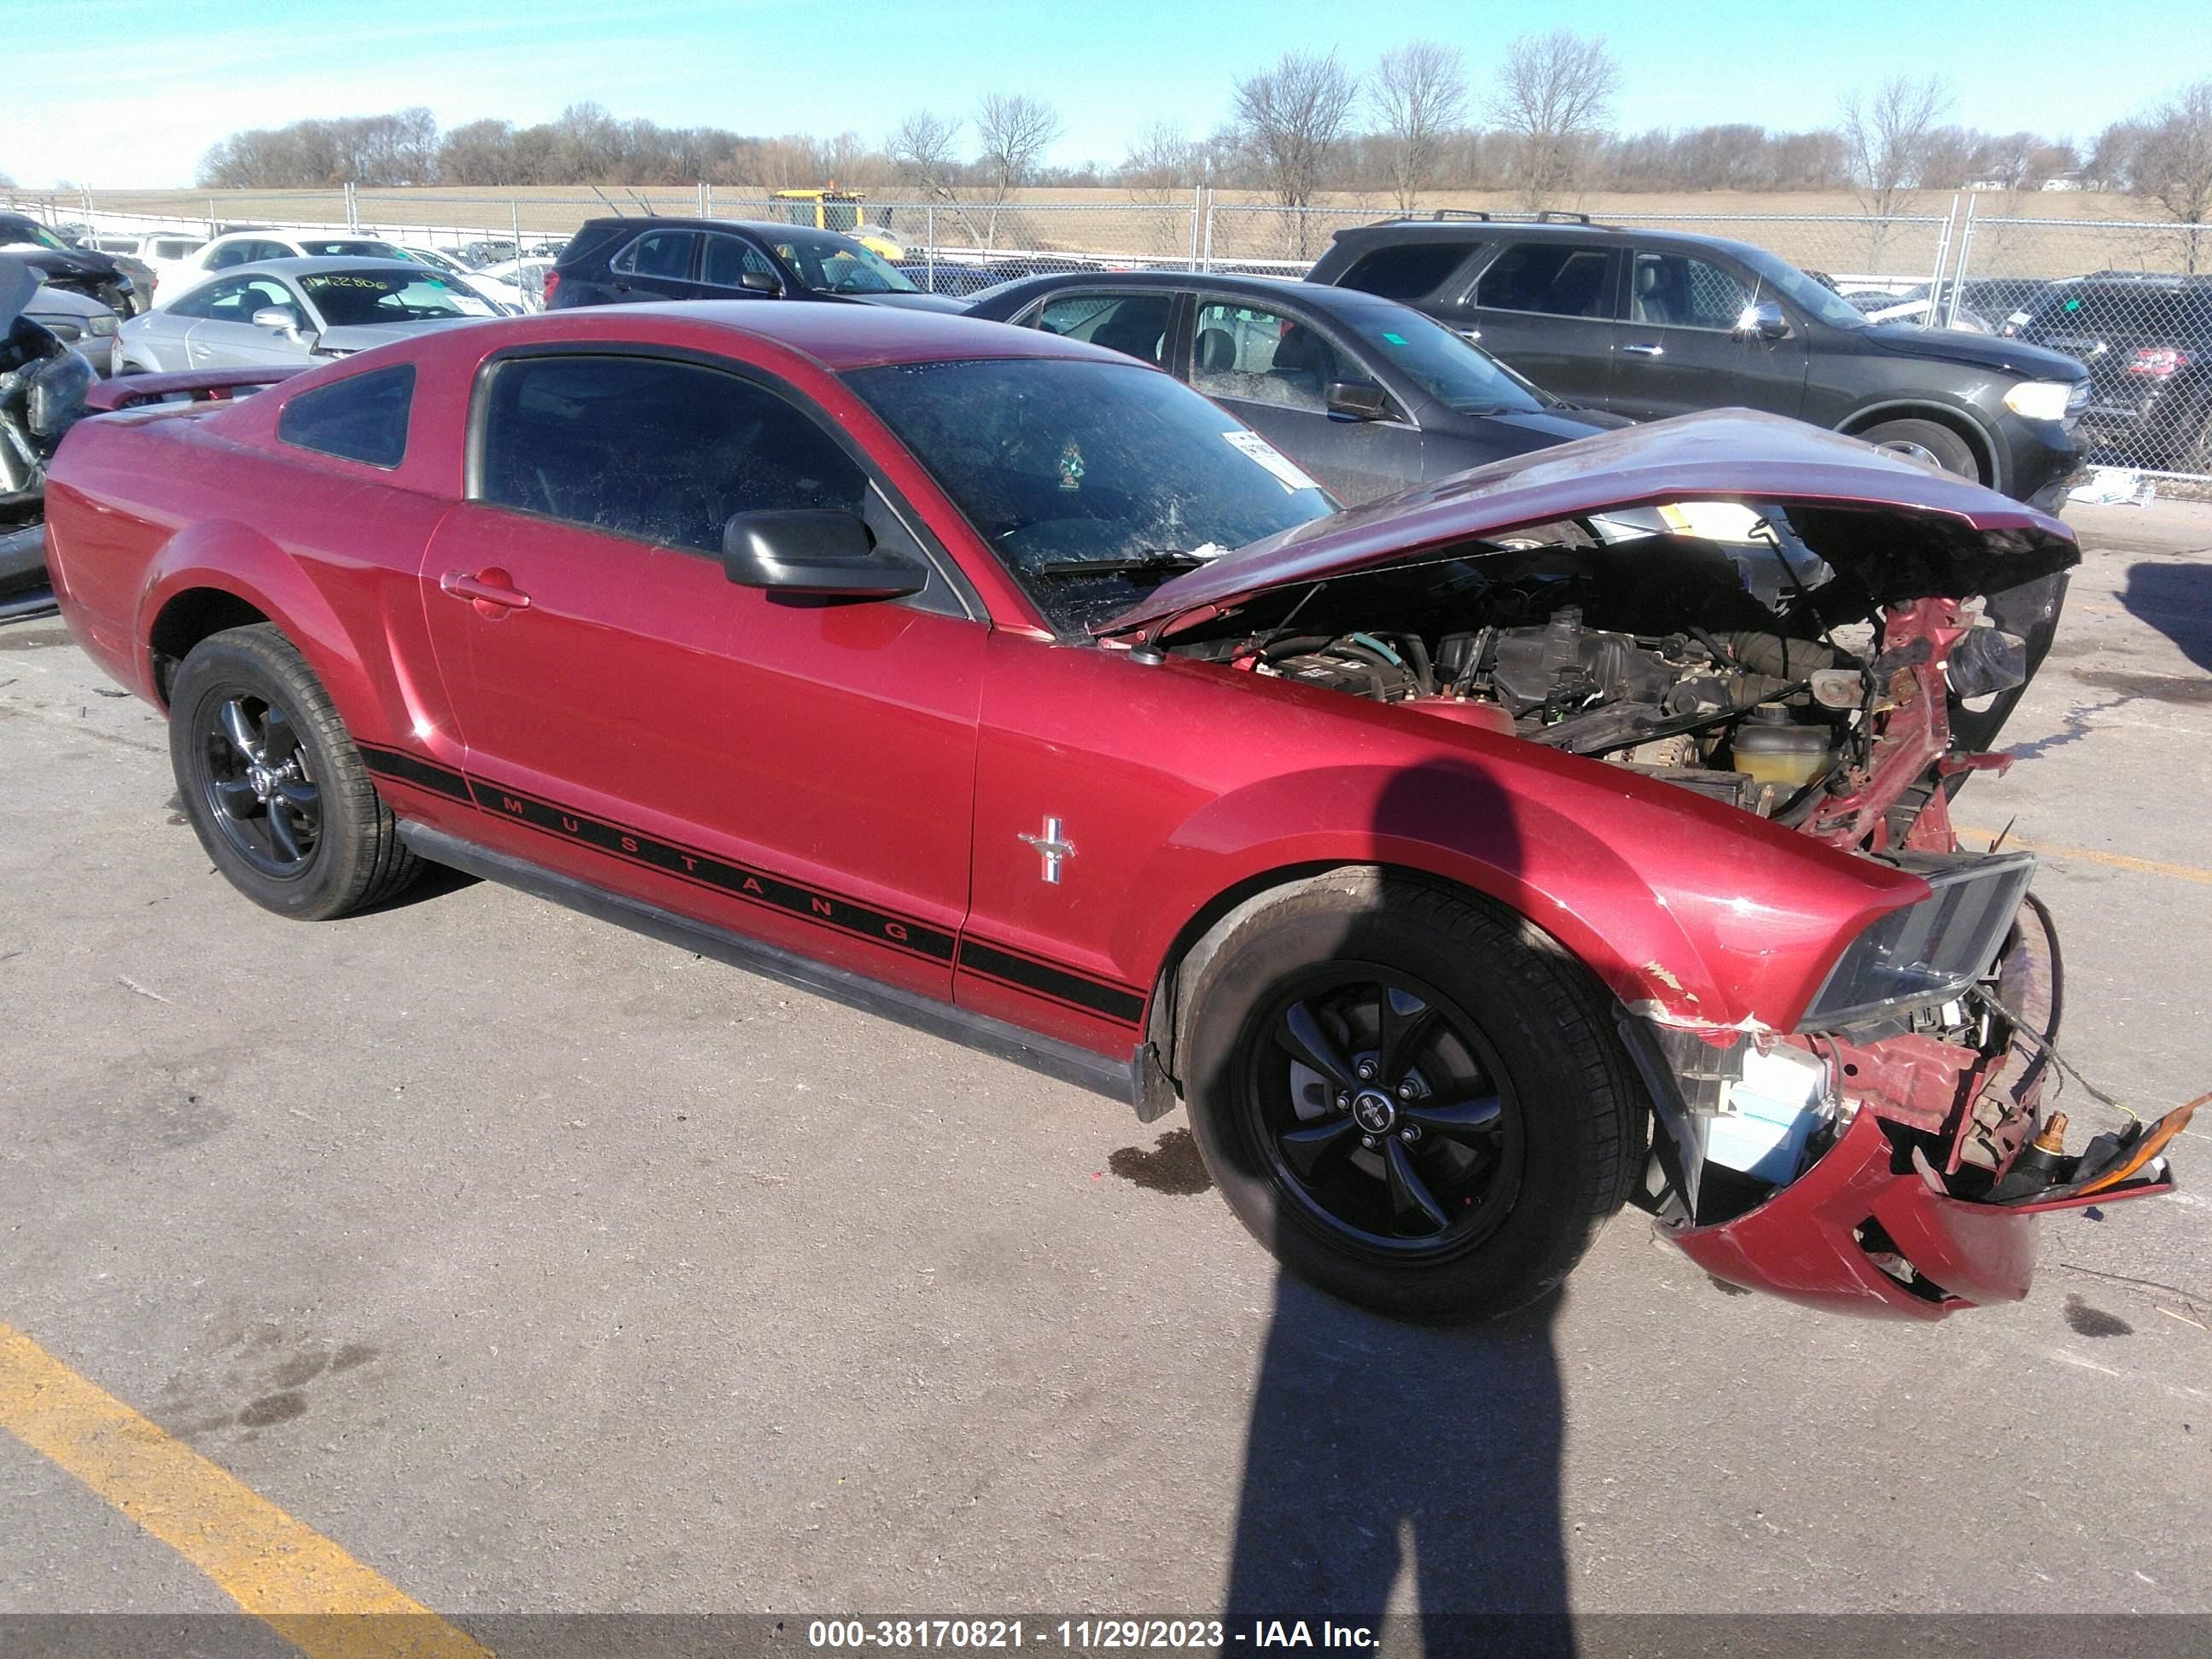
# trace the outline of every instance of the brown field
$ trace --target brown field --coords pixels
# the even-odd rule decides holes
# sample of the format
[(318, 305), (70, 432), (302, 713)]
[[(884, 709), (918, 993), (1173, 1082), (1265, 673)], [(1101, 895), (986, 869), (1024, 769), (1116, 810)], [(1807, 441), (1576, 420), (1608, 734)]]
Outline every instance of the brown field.
[[(1601, 221), (1666, 223), (1757, 242), (1811, 270), (1923, 277), (1932, 270), (1953, 193), (1922, 192), (1904, 218), (1882, 228), (1863, 222), (1862, 207), (1849, 192), (1757, 192), (1589, 193), (1572, 205)], [(2153, 203), (2120, 194), (2041, 191), (1956, 196), (1961, 224), (1970, 204), (1978, 218), (1970, 267), (1972, 276), (2061, 276), (2103, 268), (2188, 269), (2190, 235), (2179, 228), (2110, 229), (2106, 226), (2164, 220)], [(1044, 189), (1021, 191), (996, 210), (975, 203), (899, 207), (895, 227), (914, 243), (929, 222), (940, 249), (1038, 249), (1179, 260), (1193, 252), (1192, 191), (1156, 204), (1124, 189)], [(694, 187), (551, 186), (488, 190), (423, 188), (360, 191), (356, 198), (362, 223), (439, 234), (566, 234), (583, 219), (613, 211), (696, 212), (701, 193)], [(1382, 193), (1328, 195), (1304, 216), (1276, 212), (1260, 192), (1215, 191), (1211, 252), (1217, 261), (1310, 260), (1326, 246), (1330, 231), (1389, 214), (1392, 202)], [(345, 222), (345, 199), (339, 191), (97, 191), (91, 200), (96, 210), (240, 222)], [(1514, 211), (1518, 204), (1500, 192), (1443, 191), (1424, 200), (1423, 207)], [(767, 189), (714, 186), (713, 210), (732, 217), (764, 213)], [(54, 204), (64, 214), (82, 202), (64, 195)], [(2211, 246), (2193, 264), (2212, 264)]]

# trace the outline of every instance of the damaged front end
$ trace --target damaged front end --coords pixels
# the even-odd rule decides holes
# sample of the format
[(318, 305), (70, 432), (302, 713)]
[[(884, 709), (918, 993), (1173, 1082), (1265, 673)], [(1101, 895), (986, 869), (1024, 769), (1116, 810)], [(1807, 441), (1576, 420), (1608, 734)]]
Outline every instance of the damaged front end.
[(1608, 434), (1298, 528), (1167, 584), (1103, 632), (1235, 671), (1323, 686), (1687, 789), (1922, 882), (1926, 893), (1838, 941), (1826, 980), (1798, 1006), (1717, 1021), (1656, 962), (1648, 998), (1626, 998), (1619, 1022), (1656, 1106), (1655, 1164), (1645, 1195), (1663, 1233), (1718, 1279), (1834, 1310), (1923, 1319), (2027, 1293), (2038, 1212), (2169, 1190), (2164, 1150), (2191, 1109), (2068, 1149), (2057, 1092), (2061, 958), (2026, 854), (1961, 850), (1949, 807), (1971, 774), (2009, 764), (1988, 747), (2050, 645), (2075, 547), (2063, 524), (1964, 482), (1830, 435), (1734, 410)]

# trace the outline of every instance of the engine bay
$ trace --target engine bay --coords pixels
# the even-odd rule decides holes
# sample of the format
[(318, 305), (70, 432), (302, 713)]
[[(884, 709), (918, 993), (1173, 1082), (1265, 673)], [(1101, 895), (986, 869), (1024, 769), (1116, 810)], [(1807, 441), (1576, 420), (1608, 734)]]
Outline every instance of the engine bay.
[[(1794, 827), (1814, 828), (1838, 800), (1860, 800), (1881, 773), (1879, 811), (1857, 815), (1866, 833), (1838, 844), (1902, 842), (1949, 736), (1948, 714), (1920, 722), (1937, 741), (1907, 776), (1877, 763), (1886, 714), (1926, 696), (1954, 707), (2016, 689), (2027, 678), (2025, 641), (1994, 624), (1978, 599), (1886, 602), (1807, 548), (1784, 513), (1710, 503), (1552, 525), (1428, 562), (1373, 570), (1261, 599), (1236, 616), (1237, 633), (1217, 627), (1176, 648), (1239, 669), (1346, 693), (1620, 766)], [(1910, 796), (1905, 817), (1887, 816)]]

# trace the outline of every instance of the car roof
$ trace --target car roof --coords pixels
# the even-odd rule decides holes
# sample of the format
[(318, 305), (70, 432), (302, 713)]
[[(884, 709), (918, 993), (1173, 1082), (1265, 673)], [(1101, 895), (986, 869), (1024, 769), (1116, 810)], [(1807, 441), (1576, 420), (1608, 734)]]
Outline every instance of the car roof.
[(1472, 244), (1504, 239), (1611, 242), (1632, 235), (1642, 243), (1690, 248), (1715, 247), (1741, 252), (1762, 252), (1753, 245), (1734, 239), (1686, 231), (1601, 224), (1565, 223), (1507, 219), (1421, 220), (1389, 220), (1336, 230), (1332, 240), (1349, 247), (1437, 240)]
[(604, 344), (627, 333), (642, 346), (679, 344), (710, 352), (738, 338), (757, 340), (798, 352), (832, 373), (903, 363), (1021, 359), (1064, 359), (1133, 365), (1147, 373), (1163, 372), (1104, 347), (955, 313), (854, 303), (763, 301), (757, 300), (574, 307), (477, 323), (462, 331), (478, 343), (496, 330), (501, 345), (543, 345), (571, 339)]
[(331, 255), (325, 256), (301, 256), (252, 261), (226, 268), (214, 275), (218, 278), (264, 273), (298, 276), (334, 270), (384, 270), (436, 277), (444, 275), (414, 261), (368, 255)]
[(1257, 303), (1285, 302), (1304, 306), (1326, 314), (1385, 310), (1403, 313), (1410, 309), (1401, 302), (1362, 290), (1308, 282), (1298, 276), (1172, 270), (1091, 270), (1054, 272), (1015, 279), (987, 291), (994, 307), (1006, 301), (1023, 305), (1042, 295), (1066, 290), (1085, 291), (1138, 289), (1204, 289), (1210, 293), (1250, 299)]

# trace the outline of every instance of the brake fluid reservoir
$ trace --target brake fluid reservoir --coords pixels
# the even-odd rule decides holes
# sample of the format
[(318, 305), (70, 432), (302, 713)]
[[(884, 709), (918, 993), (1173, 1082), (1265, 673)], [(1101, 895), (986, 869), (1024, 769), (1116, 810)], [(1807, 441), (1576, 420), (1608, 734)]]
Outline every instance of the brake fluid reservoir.
[(1796, 791), (1824, 775), (1832, 763), (1830, 736), (1826, 726), (1794, 723), (1786, 707), (1774, 703), (1762, 703), (1737, 726), (1731, 744), (1735, 769), (1759, 782), (1778, 784)]

